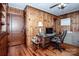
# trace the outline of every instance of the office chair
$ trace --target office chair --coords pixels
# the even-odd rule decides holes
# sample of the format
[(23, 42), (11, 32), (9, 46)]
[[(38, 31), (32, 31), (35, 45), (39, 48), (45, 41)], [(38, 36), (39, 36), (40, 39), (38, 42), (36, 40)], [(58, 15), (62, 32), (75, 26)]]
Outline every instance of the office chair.
[(53, 49), (58, 49), (61, 53), (63, 49), (64, 51), (65, 49), (61, 47), (61, 44), (63, 44), (65, 37), (67, 33), (67, 30), (63, 31), (63, 33), (59, 36), (57, 35), (53, 38), (52, 38), (51, 42), (54, 44), (55, 48)]

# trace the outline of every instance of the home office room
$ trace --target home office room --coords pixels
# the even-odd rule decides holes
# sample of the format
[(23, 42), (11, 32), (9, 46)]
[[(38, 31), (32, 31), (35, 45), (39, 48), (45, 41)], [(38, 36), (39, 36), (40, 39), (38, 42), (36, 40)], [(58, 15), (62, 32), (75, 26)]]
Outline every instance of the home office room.
[(79, 3), (60, 3), (62, 2), (56, 3), (52, 3), (54, 2), (50, 3), (49, 2), (47, 3), (0, 3), (0, 56), (79, 56)]

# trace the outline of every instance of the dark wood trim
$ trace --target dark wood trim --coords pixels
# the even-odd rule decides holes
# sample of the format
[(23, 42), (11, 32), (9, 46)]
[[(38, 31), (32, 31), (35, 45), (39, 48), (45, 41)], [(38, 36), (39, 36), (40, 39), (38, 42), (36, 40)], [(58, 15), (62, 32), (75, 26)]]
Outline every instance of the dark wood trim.
[(70, 14), (77, 13), (78, 12), (79, 14), (79, 9), (78, 11), (70, 12), (59, 16), (59, 17)]
[(26, 14), (24, 10), (23, 9), (23, 13), (24, 23), (24, 44), (26, 44), (26, 19), (25, 21), (26, 17), (25, 14), (26, 16)]

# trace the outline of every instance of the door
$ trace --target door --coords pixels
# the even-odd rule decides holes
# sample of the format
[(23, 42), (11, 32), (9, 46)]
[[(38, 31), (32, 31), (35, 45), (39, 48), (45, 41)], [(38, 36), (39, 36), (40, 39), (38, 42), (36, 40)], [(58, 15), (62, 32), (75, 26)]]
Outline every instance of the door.
[(8, 36), (9, 40), (9, 44), (10, 46), (22, 44), (24, 43), (25, 36), (24, 31), (24, 21), (23, 16), (11, 14), (8, 14), (8, 18), (9, 28), (8, 26), (9, 38)]

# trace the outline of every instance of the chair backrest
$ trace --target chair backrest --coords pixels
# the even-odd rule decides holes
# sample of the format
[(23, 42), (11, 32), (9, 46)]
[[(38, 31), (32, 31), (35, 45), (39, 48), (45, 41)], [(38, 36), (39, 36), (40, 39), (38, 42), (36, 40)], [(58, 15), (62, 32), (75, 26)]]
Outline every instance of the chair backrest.
[(61, 42), (62, 44), (64, 40), (67, 33), (67, 30), (64, 30), (61, 36)]

